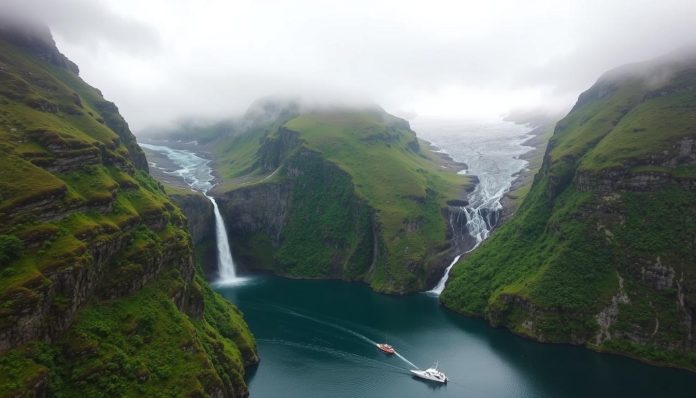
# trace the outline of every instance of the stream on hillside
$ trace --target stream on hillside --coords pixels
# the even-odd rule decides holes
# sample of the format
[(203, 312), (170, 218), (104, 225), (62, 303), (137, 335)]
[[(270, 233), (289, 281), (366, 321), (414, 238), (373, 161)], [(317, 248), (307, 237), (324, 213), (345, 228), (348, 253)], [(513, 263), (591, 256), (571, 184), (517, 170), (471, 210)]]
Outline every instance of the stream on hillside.
[[(490, 327), (484, 321), (460, 316), (442, 308), (437, 301), (438, 287), (430, 292), (399, 297), (377, 294), (363, 284), (332, 281), (285, 279), (271, 276), (246, 275), (240, 284), (217, 285), (216, 290), (240, 308), (257, 340), (261, 363), (249, 371), (247, 377), (252, 397), (463, 397), (616, 397), (691, 396), (696, 389), (696, 374), (680, 370), (654, 367), (623, 357), (597, 353), (575, 346), (542, 344), (523, 339), (504, 330)], [(502, 122), (482, 123), (437, 121), (413, 123), (420, 136), (469, 167), (467, 173), (477, 175), (480, 183), (469, 197), (470, 204), (463, 210), (474, 247), (486, 238), (497, 220), (501, 197), (510, 187), (516, 173), (524, 169), (526, 162), (517, 158), (531, 148), (524, 146), (528, 128)], [(189, 151), (169, 148), (166, 142), (159, 142), (157, 148), (144, 145), (151, 166), (167, 174), (180, 177), (194, 189), (205, 192), (213, 178), (207, 161)], [(429, 367), (436, 361), (449, 378), (448, 385), (433, 385), (412, 377), (408, 369)], [(386, 356), (375, 348), (374, 343), (387, 341), (397, 349), (399, 356)]]

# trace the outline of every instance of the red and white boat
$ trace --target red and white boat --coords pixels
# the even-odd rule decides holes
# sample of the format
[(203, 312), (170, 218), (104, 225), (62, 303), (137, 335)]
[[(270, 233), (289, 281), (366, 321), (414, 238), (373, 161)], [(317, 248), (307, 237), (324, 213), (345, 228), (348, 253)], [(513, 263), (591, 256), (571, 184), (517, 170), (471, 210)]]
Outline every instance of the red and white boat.
[(395, 354), (396, 351), (395, 350), (391, 345), (384, 343), (378, 343), (376, 345), (378, 349), (389, 355), (391, 355)]

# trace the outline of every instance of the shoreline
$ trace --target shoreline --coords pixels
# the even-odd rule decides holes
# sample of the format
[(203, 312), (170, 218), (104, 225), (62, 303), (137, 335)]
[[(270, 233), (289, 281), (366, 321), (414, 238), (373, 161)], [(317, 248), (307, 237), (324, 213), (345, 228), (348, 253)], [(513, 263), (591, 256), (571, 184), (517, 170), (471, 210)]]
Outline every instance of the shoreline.
[(426, 145), (426, 149), (438, 158), (434, 160), (444, 169), (454, 171), (458, 173), (463, 171), (467, 171), (464, 175), (468, 175), (469, 166), (464, 162), (454, 160), (452, 156), (441, 148), (436, 145), (430, 141), (423, 138), (418, 137), (418, 139), (421, 143)]
[(555, 125), (554, 121), (548, 121), (534, 126), (528, 134), (530, 137), (522, 143), (525, 145), (533, 148), (533, 149), (519, 156), (519, 159), (527, 161), (528, 165), (517, 173), (513, 175), (514, 179), (511, 183), (510, 189), (501, 197), (500, 202), (502, 206), (499, 225), (501, 225), (512, 217), (516, 212), (532, 184), (535, 176), (541, 167), (548, 142), (553, 132)]
[(457, 316), (483, 321), (488, 327), (505, 331), (515, 337), (520, 339), (538, 344), (552, 346), (561, 346), (578, 347), (597, 354), (619, 357), (660, 368), (672, 369), (692, 374), (696, 374), (696, 368), (654, 360), (639, 357), (633, 354), (618, 350), (611, 349), (598, 346), (589, 342), (579, 342), (577, 343), (565, 341), (543, 341), (526, 334), (520, 333), (505, 325), (498, 325), (492, 324), (486, 316), (480, 313), (462, 312), (450, 308), (441, 301), (439, 301), (440, 307)]

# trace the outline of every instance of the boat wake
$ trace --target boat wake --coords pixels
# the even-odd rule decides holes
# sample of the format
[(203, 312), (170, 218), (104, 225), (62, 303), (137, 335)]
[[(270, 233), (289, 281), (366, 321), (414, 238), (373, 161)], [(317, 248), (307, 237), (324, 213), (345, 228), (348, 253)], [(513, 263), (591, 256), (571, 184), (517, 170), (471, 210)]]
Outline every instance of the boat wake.
[(356, 337), (376, 347), (377, 342), (364, 335), (360, 333), (332, 322), (325, 321), (314, 317), (302, 314), (292, 310), (284, 309), (284, 313), (285, 312), (291, 315), (305, 319), (339, 330)]
[(414, 369), (418, 369), (420, 368), (407, 359), (397, 351), (395, 351), (395, 355), (403, 361), (408, 364)]
[(273, 344), (297, 348), (301, 349), (305, 349), (327, 354), (347, 360), (360, 363), (369, 367), (376, 368), (389, 368), (397, 370), (401, 373), (406, 373), (407, 368), (395, 365), (363, 356), (348, 352), (324, 346), (317, 345), (284, 340), (280, 339), (257, 339), (258, 342), (269, 344)]
[[(286, 309), (281, 309), (286, 313), (298, 317), (312, 321), (320, 324), (326, 326), (339, 330), (356, 337), (368, 343), (372, 346), (376, 346), (378, 343), (366, 336), (356, 331), (332, 322), (322, 320), (314, 317), (299, 313), (295, 311)], [(404, 362), (416, 370), (420, 368), (410, 361), (397, 351), (395, 351), (395, 355)]]

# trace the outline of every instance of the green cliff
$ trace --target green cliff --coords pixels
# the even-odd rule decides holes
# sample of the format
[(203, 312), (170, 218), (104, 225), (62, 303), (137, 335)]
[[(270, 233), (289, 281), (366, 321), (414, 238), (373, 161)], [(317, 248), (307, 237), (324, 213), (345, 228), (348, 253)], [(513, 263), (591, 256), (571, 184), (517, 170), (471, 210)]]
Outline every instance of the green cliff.
[(161, 185), (149, 176), (145, 158), (116, 106), (79, 78), (77, 67), (57, 50), (47, 29), (0, 26), (0, 397), (37, 396), (245, 396), (244, 367), (257, 361), (255, 343), (239, 311), (209, 288), (195, 265), (185, 217), (166, 195)]
[(572, 111), (558, 123), (548, 146), (541, 169), (516, 215), (477, 250), (456, 265), (441, 299), (444, 305), (462, 313), (486, 317), (493, 325), (502, 325), (522, 335), (542, 341), (582, 344), (595, 349), (620, 353), (657, 363), (696, 369), (696, 347), (693, 340), (696, 303), (696, 56), (668, 57), (620, 68), (603, 75), (595, 85), (581, 95)]
[[(224, 124), (226, 128), (211, 134), (215, 127), (203, 129), (199, 145), (213, 153), (213, 165), (221, 183), (212, 191), (226, 220), (233, 253), (238, 265), (298, 278), (334, 278), (367, 282), (375, 290), (391, 293), (402, 293), (427, 289), (439, 280), (458, 243), (447, 220), (454, 208), (447, 205), (448, 200), (462, 199), (475, 182), (472, 178), (456, 174), (464, 165), (444, 160), (418, 139), (406, 121), (393, 116), (376, 107), (351, 108), (341, 107), (307, 110), (291, 102), (263, 100), (253, 105), (242, 119)], [(199, 137), (195, 129), (189, 131), (188, 139)]]

